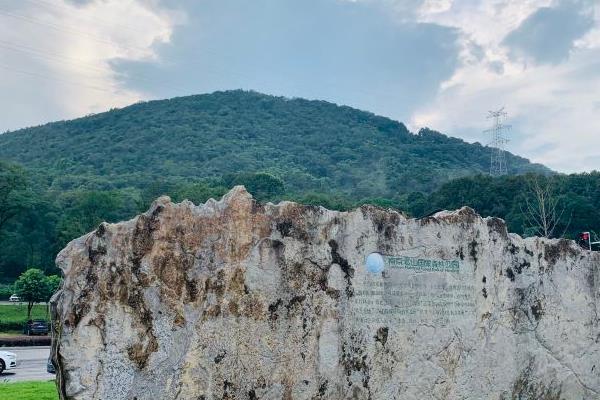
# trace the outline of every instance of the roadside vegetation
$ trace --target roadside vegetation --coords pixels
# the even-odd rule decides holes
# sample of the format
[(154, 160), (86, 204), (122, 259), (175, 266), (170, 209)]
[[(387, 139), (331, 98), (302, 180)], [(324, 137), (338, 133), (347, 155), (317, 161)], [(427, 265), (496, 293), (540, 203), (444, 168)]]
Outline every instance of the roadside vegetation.
[(244, 185), (260, 202), (290, 200), (344, 211), (366, 203), (396, 209), (414, 217), (420, 217), (439, 209), (454, 209), (467, 204), (483, 216), (495, 216), (506, 220), (510, 231), (526, 236), (533, 235), (573, 238), (581, 231), (591, 231), (594, 240), (600, 228), (600, 172), (567, 175), (554, 173), (547, 168), (508, 153), (509, 175), (495, 179), (484, 174), (489, 170), (490, 148), (477, 143), (471, 144), (425, 128), (414, 135), (401, 123), (366, 112), (325, 102), (280, 98), (252, 92), (232, 91), (143, 103), (71, 121), (57, 122), (0, 135), (0, 299), (7, 295), (7, 290), (24, 271), (34, 266), (47, 275), (59, 275), (55, 265), (56, 254), (70, 241), (96, 228), (102, 221), (113, 222), (129, 219), (148, 208), (152, 201), (164, 193), (176, 201), (188, 199), (199, 205), (211, 197), (218, 198), (235, 185)]
[[(35, 172), (0, 162), (0, 175), (19, 174), (23, 179), (4, 179), (5, 193), (13, 193), (0, 198), (0, 209), (14, 209), (13, 213), (0, 226), (0, 278), (5, 285), (0, 287), (0, 299), (5, 300), (10, 295), (8, 287), (33, 264), (46, 275), (59, 275), (54, 262), (57, 254), (68, 242), (95, 229), (102, 221), (113, 222), (129, 219), (148, 209), (151, 202), (161, 195), (169, 195), (174, 202), (188, 199), (198, 205), (210, 198), (219, 198), (235, 185), (244, 185), (260, 202), (290, 200), (338, 210), (346, 210), (365, 204), (373, 204), (381, 207), (397, 209), (413, 217), (420, 217), (439, 209), (455, 209), (465, 205), (474, 208), (480, 215), (500, 217), (506, 220), (509, 231), (526, 236), (537, 235), (546, 231), (550, 237), (575, 238), (580, 231), (591, 231), (593, 237), (600, 229), (600, 172), (565, 175), (519, 175), (494, 178), (484, 175), (479, 175), (450, 180), (431, 192), (400, 192), (386, 196), (367, 196), (335, 190), (299, 192), (289, 189), (285, 179), (266, 172), (242, 172), (215, 179), (200, 178), (184, 182), (170, 177), (159, 178), (142, 188), (130, 187), (106, 190), (89, 189), (85, 186), (70, 190), (50, 188), (38, 183), (44, 178)], [(536, 205), (535, 186), (530, 183), (535, 182), (547, 192), (556, 211), (552, 232), (540, 228), (543, 222), (531, 215), (533, 210), (543, 208)], [(11, 181), (25, 182), (23, 185), (8, 189)], [(3, 190), (0, 178), (0, 195)]]
[[(20, 304), (0, 305), (0, 333), (20, 335), (23, 334), (23, 326), (27, 319), (27, 304), (22, 303)], [(49, 314), (46, 305), (38, 304), (33, 307), (31, 311), (31, 319), (38, 319), (49, 320)]]
[[(42, 320), (49, 321), (49, 311), (47, 303), (60, 286), (61, 282), (61, 278), (57, 275), (45, 276), (41, 270), (36, 268), (31, 268), (22, 273), (13, 285), (4, 285), (4, 289), (9, 288), (3, 294), (10, 297), (9, 293), (19, 295), (19, 301), (12, 304), (4, 305), (0, 305), (0, 333), (7, 334), (22, 334), (24, 325), (29, 320)], [(6, 296), (0, 300), (7, 300)]]
[(0, 383), (0, 399), (31, 400), (58, 400), (58, 396), (55, 381), (26, 381), (28, 382)]

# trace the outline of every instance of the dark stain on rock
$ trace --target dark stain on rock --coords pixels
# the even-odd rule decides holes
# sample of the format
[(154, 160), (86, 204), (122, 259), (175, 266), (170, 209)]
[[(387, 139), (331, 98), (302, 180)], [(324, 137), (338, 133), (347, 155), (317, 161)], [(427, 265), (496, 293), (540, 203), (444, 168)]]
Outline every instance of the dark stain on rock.
[(221, 315), (221, 308), (220, 304), (216, 304), (211, 306), (204, 312), (204, 314), (205, 316), (214, 318), (215, 317), (219, 317), (217, 316)]
[(502, 219), (493, 217), (488, 219), (487, 220), (487, 225), (490, 230), (497, 233), (503, 238), (507, 239), (508, 237), (508, 233), (507, 228), (505, 223)]
[(530, 267), (530, 263), (526, 260), (523, 260), (516, 268), (515, 266), (515, 271), (519, 274), (521, 274), (523, 270), (523, 269), (527, 269)]
[(89, 261), (93, 264), (96, 264), (102, 256), (106, 254), (107, 250), (106, 246), (102, 244), (98, 244), (94, 245), (93, 242), (88, 248), (88, 257)]
[(546, 400), (560, 400), (564, 397), (561, 396), (562, 390), (560, 386), (556, 387), (549, 386), (545, 386), (535, 379), (531, 378), (536, 376), (533, 358), (520, 373), (513, 385), (511, 400), (527, 399)]
[(393, 237), (395, 233), (395, 226), (399, 223), (400, 219), (399, 214), (395, 213), (390, 213), (380, 208), (372, 206), (366, 206), (367, 213), (371, 215), (374, 225), (378, 233), (383, 233), (385, 237), (389, 239)]
[(394, 237), (395, 233), (395, 226), (389, 225), (387, 225), (384, 230), (384, 235), (385, 239), (390, 240)]
[(418, 221), (420, 226), (425, 226), (430, 224), (439, 223), (439, 220), (433, 216), (427, 216), (425, 217), (419, 218)]
[(545, 243), (544, 248), (544, 259), (551, 265), (549, 266), (554, 266), (559, 259), (568, 255), (574, 257), (576, 254), (575, 250), (571, 246), (569, 240), (564, 239), (560, 239), (555, 243)]
[(510, 280), (514, 282), (515, 278), (515, 275), (513, 271), (509, 266), (506, 270), (506, 275)]
[(292, 237), (304, 242), (310, 241), (310, 236), (305, 226), (305, 215), (308, 213), (314, 213), (316, 214), (321, 212), (319, 207), (304, 206), (296, 204), (287, 208), (282, 216), (279, 217), (275, 224), (276, 229), (281, 233), (283, 237)]
[(127, 351), (129, 359), (136, 364), (139, 369), (143, 369), (147, 364), (150, 354), (158, 349), (157, 341), (151, 341), (145, 346), (139, 342), (132, 345), (127, 348)]
[(339, 300), (340, 296), (340, 291), (336, 289), (330, 288), (328, 287), (325, 292), (326, 292), (327, 295), (334, 300)]
[(106, 232), (106, 223), (102, 222), (98, 227), (94, 233), (97, 237), (102, 238)]
[[(352, 382), (349, 377), (355, 372), (360, 372), (362, 376), (362, 386), (367, 390), (368, 394), (367, 399), (371, 399), (372, 397), (369, 386), (370, 376), (369, 366), (367, 360), (367, 355), (363, 354), (364, 350), (364, 344), (355, 341), (357, 338), (355, 334), (351, 334), (350, 338), (351, 342), (350, 343), (344, 342), (342, 345), (342, 352), (341, 363), (347, 377), (348, 386), (352, 386)], [(353, 397), (357, 399), (361, 397)]]
[[(182, 296), (184, 289), (188, 289), (184, 271), (189, 268), (190, 261), (170, 249), (166, 249), (160, 254), (155, 255), (152, 259), (153, 271), (158, 279), (162, 283), (161, 290), (161, 294), (168, 298), (174, 298), (178, 299)], [(139, 270), (137, 272), (138, 279), (142, 279), (142, 286), (146, 286), (143, 281), (149, 278)]]
[(460, 248), (456, 250), (456, 256), (460, 258), (460, 260), (464, 260), (464, 256), (463, 247), (461, 246)]
[(273, 303), (268, 306), (269, 314), (269, 319), (272, 321), (276, 321), (278, 317), (277, 312), (279, 306), (283, 303), (282, 299), (278, 299), (275, 303)]
[(595, 277), (593, 272), (591, 270), (590, 273), (586, 274), (586, 281), (591, 289), (595, 287)]
[(474, 239), (469, 243), (468, 248), (469, 246), (469, 253), (470, 257), (474, 260), (475, 264), (476, 264), (478, 260), (477, 255), (478, 254), (477, 249), (478, 244)]
[(514, 255), (519, 252), (519, 247), (515, 245), (512, 243), (510, 243), (507, 247), (508, 251), (512, 254)]
[(240, 309), (239, 305), (236, 301), (232, 300), (230, 300), (228, 305), (228, 309), (229, 313), (237, 317), (238, 316), (240, 316)]
[(153, 233), (158, 227), (159, 222), (157, 216), (163, 210), (162, 206), (156, 208), (149, 218), (146, 214), (140, 215), (137, 219), (133, 234), (131, 240), (132, 253), (131, 258), (131, 271), (142, 283), (146, 281), (141, 275), (141, 261), (144, 256), (151, 251), (154, 244)]
[(252, 199), (251, 209), (251, 213), (254, 214), (259, 214), (264, 213), (265, 208), (264, 204), (260, 202), (255, 199)]
[(214, 280), (210, 278), (206, 279), (205, 284), (205, 292), (210, 292), (211, 291), (215, 293), (218, 299), (222, 298), (226, 288), (225, 278), (225, 274), (224, 270), (219, 270), (215, 279)]
[(542, 305), (540, 300), (536, 298), (536, 300), (531, 306), (531, 312), (537, 322), (540, 320), (544, 313)]
[(346, 282), (346, 294), (349, 298), (353, 296), (353, 291), (352, 284), (351, 280), (354, 275), (354, 269), (350, 265), (346, 259), (341, 256), (338, 252), (339, 247), (337, 242), (333, 239), (328, 242), (331, 250), (332, 263), (335, 263), (339, 265), (344, 275)]
[(173, 325), (178, 327), (182, 327), (184, 326), (186, 321), (184, 316), (181, 313), (177, 312), (175, 317), (173, 321)]
[(488, 297), (487, 290), (484, 286), (484, 288), (482, 290), (483, 297), (486, 298)]
[(292, 309), (297, 305), (302, 303), (306, 298), (306, 296), (302, 295), (297, 295), (293, 297), (292, 298), (285, 307), (286, 307), (287, 313), (289, 314)]
[(517, 296), (517, 300), (519, 304), (521, 304), (525, 301), (526, 295), (525, 291), (521, 288), (516, 288), (515, 291)]
[(325, 394), (327, 390), (328, 384), (328, 380), (324, 380), (326, 381), (322, 382), (318, 389), (318, 396), (322, 398)]
[(133, 311), (139, 325), (137, 328), (140, 342), (136, 343), (128, 348), (128, 354), (130, 359), (141, 369), (145, 367), (150, 356), (154, 352), (158, 350), (158, 343), (153, 331), (153, 317), (151, 311), (147, 309), (142, 294), (136, 290), (132, 290), (128, 292), (127, 304)]
[(486, 282), (486, 277), (484, 276), (483, 275), (482, 282), (483, 283), (485, 284)]
[(186, 290), (187, 302), (194, 302), (197, 300), (198, 296), (198, 291), (197, 282), (194, 280), (186, 277), (185, 282)]
[(290, 236), (291, 232), (293, 226), (291, 221), (289, 220), (285, 220), (276, 224), (277, 230), (279, 230), (283, 237)]
[(319, 274), (318, 282), (320, 289), (324, 291), (327, 291), (329, 287), (328, 284), (328, 279), (327, 272), (323, 271), (322, 271), (320, 275)]
[(214, 361), (217, 365), (218, 364), (224, 359), (226, 355), (226, 351), (224, 349), (223, 351), (216, 355), (214, 359)]
[(98, 280), (94, 265), (90, 265), (86, 271), (85, 286), (81, 291), (77, 299), (73, 303), (73, 308), (69, 322), (73, 327), (77, 326), (81, 320), (89, 313), (92, 294), (97, 290)]
[(158, 225), (158, 221), (143, 214), (137, 219), (132, 239), (133, 258), (140, 259), (151, 250), (154, 242), (152, 235), (153, 231), (157, 229)]
[(388, 327), (379, 327), (377, 331), (375, 337), (375, 341), (381, 343), (384, 347), (387, 342), (388, 337), (389, 329)]
[(271, 241), (271, 245), (274, 250), (275, 250), (278, 257), (279, 259), (280, 254), (284, 249), (285, 244), (282, 241), (274, 239), (272, 240)]
[[(223, 385), (223, 395), (222, 400), (232, 400), (236, 398), (234, 392), (234, 387), (233, 383), (229, 382), (228, 380), (224, 380)], [(229, 392), (231, 391), (232, 393)]]

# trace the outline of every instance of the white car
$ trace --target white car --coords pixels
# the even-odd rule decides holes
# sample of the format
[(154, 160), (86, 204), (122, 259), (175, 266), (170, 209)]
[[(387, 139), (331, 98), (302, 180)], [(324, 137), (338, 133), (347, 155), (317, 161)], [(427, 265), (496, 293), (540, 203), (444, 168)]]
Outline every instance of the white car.
[(0, 374), (6, 370), (8, 370), (16, 368), (17, 364), (17, 357), (14, 353), (6, 351), (0, 351)]
[(9, 298), (9, 302), (21, 302), (20, 297), (19, 297), (15, 294), (14, 294)]

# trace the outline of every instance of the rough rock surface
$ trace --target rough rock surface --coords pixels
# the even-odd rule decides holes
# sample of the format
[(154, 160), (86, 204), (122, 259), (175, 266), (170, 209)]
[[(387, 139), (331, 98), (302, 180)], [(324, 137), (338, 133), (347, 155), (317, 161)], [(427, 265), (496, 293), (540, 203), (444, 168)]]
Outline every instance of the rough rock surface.
[(600, 255), (582, 250), (567, 240), (524, 239), (508, 233), (502, 220), (480, 217), (467, 207), (418, 220), (367, 205), (348, 213), (290, 203), (258, 205), (244, 189), (238, 186), (222, 199), (197, 206), (189, 202), (174, 204), (165, 196), (156, 201), (148, 212), (124, 223), (102, 225), (95, 231), (70, 243), (56, 259), (65, 276), (64, 287), (52, 300), (55, 335), (53, 354), (62, 399), (600, 399)]

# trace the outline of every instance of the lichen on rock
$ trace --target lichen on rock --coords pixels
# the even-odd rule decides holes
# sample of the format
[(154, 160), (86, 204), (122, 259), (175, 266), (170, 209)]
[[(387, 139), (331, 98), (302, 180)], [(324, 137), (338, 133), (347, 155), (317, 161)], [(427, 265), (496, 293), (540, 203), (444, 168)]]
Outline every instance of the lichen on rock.
[[(64, 287), (52, 298), (53, 354), (61, 399), (517, 399), (521, 398), (600, 399), (600, 255), (580, 249), (571, 241), (527, 238), (508, 233), (502, 219), (479, 217), (471, 208), (441, 212), (421, 220), (409, 219), (397, 212), (366, 205), (349, 213), (290, 203), (260, 205), (240, 186), (219, 200), (197, 206), (187, 201), (176, 204), (161, 196), (147, 212), (127, 222), (100, 225), (97, 230), (71, 242), (58, 256), (57, 263), (64, 273)], [(366, 268), (365, 259), (375, 252), (373, 264)]]

